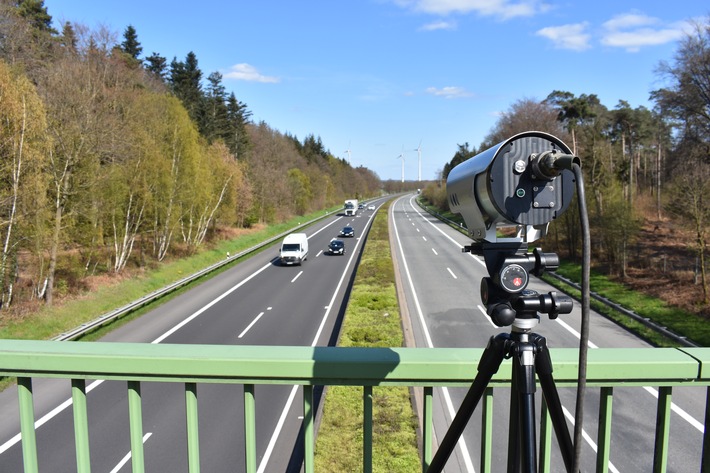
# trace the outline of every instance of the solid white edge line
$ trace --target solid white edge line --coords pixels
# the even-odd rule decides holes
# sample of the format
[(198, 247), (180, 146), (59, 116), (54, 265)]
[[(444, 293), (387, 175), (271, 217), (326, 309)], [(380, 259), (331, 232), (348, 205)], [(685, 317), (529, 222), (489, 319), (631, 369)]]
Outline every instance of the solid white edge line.
[[(393, 218), (393, 227), (395, 231), (395, 236), (397, 241), (403, 267), (411, 290), (420, 324), (424, 333), (428, 348), (434, 347), (428, 328), (424, 320), (422, 311), (417, 294), (415, 290), (407, 262), (403, 252), (403, 248), (397, 226)], [(468, 472), (476, 473), (464, 438), (460, 436), (458, 444)], [(441, 389), (451, 418), (455, 417), (455, 411), (447, 387), (442, 387)]]

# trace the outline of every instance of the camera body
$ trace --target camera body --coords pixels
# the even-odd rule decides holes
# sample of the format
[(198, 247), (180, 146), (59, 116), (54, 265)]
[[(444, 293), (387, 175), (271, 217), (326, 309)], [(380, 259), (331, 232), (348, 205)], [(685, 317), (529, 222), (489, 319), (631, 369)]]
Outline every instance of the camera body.
[[(570, 204), (574, 191), (574, 178), (571, 172), (560, 173), (556, 164), (558, 160), (579, 160), (571, 155), (571, 150), (560, 140), (554, 136), (543, 132), (529, 131), (514, 136), (488, 149), (458, 165), (450, 172), (447, 181), (447, 196), (451, 211), (462, 215), (472, 239), (481, 242), (516, 242), (529, 243), (545, 236), (550, 221), (556, 219)], [(515, 236), (499, 237), (496, 230), (503, 227), (515, 227)]]

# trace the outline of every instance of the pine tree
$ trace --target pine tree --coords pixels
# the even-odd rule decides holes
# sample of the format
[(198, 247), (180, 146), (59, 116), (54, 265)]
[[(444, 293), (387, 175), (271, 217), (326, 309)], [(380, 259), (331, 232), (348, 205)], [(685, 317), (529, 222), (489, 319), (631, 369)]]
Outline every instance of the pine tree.
[(52, 34), (57, 34), (57, 31), (51, 26), (52, 18), (49, 14), (43, 0), (21, 0), (17, 2), (16, 10), (19, 15), (27, 20), (36, 30)]
[(222, 74), (218, 72), (212, 72), (208, 78), (208, 85), (205, 98), (205, 109), (204, 122), (200, 127), (204, 135), (210, 143), (217, 139), (221, 139), (226, 142), (231, 133), (228, 118), (228, 112), (226, 102), (226, 93), (225, 88), (222, 83)]
[(172, 87), (173, 93), (180, 99), (187, 110), (192, 120), (198, 125), (204, 122), (202, 118), (204, 113), (203, 100), (203, 96), (201, 84), (202, 73), (198, 66), (198, 62), (194, 52), (188, 52), (185, 62), (181, 62), (174, 59), (171, 63), (169, 81)]
[(166, 58), (161, 56), (157, 53), (154, 52), (152, 55), (145, 58), (146, 69), (154, 74), (158, 77), (163, 81), (165, 81), (167, 74), (167, 62)]
[(138, 56), (141, 54), (143, 49), (139, 42), (137, 37), (137, 33), (135, 29), (132, 25), (128, 25), (124, 33), (124, 40), (121, 44), (121, 50), (128, 55), (134, 59), (138, 61)]
[(249, 137), (247, 133), (247, 124), (249, 123), (252, 112), (247, 109), (247, 105), (237, 100), (234, 93), (231, 93), (227, 101), (227, 112), (230, 129), (230, 134), (225, 141), (231, 153), (238, 159), (242, 158), (248, 150), (250, 146)]

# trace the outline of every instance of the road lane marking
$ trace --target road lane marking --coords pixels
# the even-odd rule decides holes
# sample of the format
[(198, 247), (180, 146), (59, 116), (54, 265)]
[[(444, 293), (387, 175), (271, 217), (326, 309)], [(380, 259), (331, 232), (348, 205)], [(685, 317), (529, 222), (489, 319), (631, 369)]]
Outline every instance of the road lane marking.
[(300, 276), (303, 272), (302, 269), (291, 281), (291, 283), (295, 282)]
[(264, 314), (266, 312), (262, 312), (257, 315), (256, 317), (237, 337), (241, 339), (253, 326)]
[[(129, 451), (117, 465), (112, 469), (110, 473), (117, 473), (128, 461), (131, 457), (132, 453)], [(151, 432), (144, 434), (143, 440), (143, 444), (152, 436)]]
[(454, 279), (458, 279), (457, 277), (449, 267), (446, 268), (447, 270), (451, 275)]
[(437, 251), (433, 248), (432, 249), (433, 253), (438, 256), (438, 255)]
[(187, 318), (182, 321), (150, 343), (155, 344), (160, 343), (168, 337), (203, 313), (252, 279), (265, 270), (273, 265), (269, 263), (256, 271), (236, 285), (231, 288), (197, 311)]

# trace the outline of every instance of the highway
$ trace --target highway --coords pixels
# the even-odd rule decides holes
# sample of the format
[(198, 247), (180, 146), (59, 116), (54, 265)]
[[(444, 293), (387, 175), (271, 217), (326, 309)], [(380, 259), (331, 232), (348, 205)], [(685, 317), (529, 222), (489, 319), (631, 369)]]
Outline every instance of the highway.
[[(335, 343), (359, 251), (374, 212), (361, 210), (356, 217), (332, 216), (306, 229), (310, 247), (309, 259), (301, 266), (281, 267), (277, 262), (277, 246), (267, 249), (110, 333), (100, 342), (325, 346)], [(390, 209), (391, 235), (405, 299), (400, 305), (411, 324), (411, 347), (484, 347), (491, 336), (509, 330), (493, 326), (480, 304), (479, 285), (487, 270), (479, 258), (460, 252), (471, 240), (425, 213), (407, 196), (396, 198)], [(198, 389), (201, 466), (203, 471), (232, 471), (244, 464), (241, 400), (242, 390), (240, 386), (199, 384)], [(301, 453), (296, 440), (300, 426), (301, 396), (298, 388), (259, 386), (256, 390), (258, 471), (300, 471)], [(186, 472), (185, 396), (181, 386), (147, 383), (142, 386), (146, 471)], [(610, 472), (646, 472), (651, 470), (656, 409), (655, 387), (644, 388), (619, 388), (615, 389)], [(88, 399), (93, 472), (130, 472), (126, 383), (97, 381), (88, 383)], [(76, 472), (70, 389), (68, 380), (34, 380), (34, 387), (40, 472)], [(675, 389), (668, 472), (699, 471), (705, 392), (703, 388)], [(22, 471), (16, 389), (0, 392), (0, 471)], [(580, 309), (576, 303), (574, 311), (553, 321), (544, 316), (534, 331), (546, 337), (551, 348), (579, 346)], [(480, 440), (480, 412), (475, 413), (445, 472), (479, 472)], [(590, 347), (643, 347), (647, 344), (595, 313), (591, 321)], [(508, 421), (507, 389), (495, 390), (494, 471), (505, 471)], [(441, 440), (466, 390), (438, 388), (434, 390), (436, 439)], [(599, 391), (589, 387), (585, 407), (584, 471), (593, 471)], [(355, 227), (355, 238), (344, 238), (347, 251), (343, 257), (323, 254), (329, 241), (347, 224)], [(562, 401), (572, 420), (575, 389), (560, 389)], [(534, 277), (529, 287), (543, 293), (554, 290)], [(553, 471), (562, 471), (561, 460), (553, 447)], [(475, 376), (476, 360), (472, 360), (471, 377)]]
[[(494, 327), (482, 306), (479, 291), (480, 279), (488, 274), (482, 259), (461, 251), (462, 247), (471, 243), (469, 238), (421, 210), (410, 195), (397, 199), (390, 208), (398, 264), (412, 327), (412, 343), (418, 347), (485, 347), (490, 337), (511, 329)], [(614, 390), (611, 453), (609, 472), (652, 472), (657, 391), (655, 387), (642, 388), (618, 388)], [(668, 472), (700, 471), (705, 397), (705, 388), (684, 388), (673, 390), (674, 413), (671, 423), (671, 440)], [(546, 337), (549, 347), (579, 347), (580, 305), (576, 303), (573, 312), (551, 320), (544, 314), (534, 332)], [(446, 468), (447, 472), (479, 472), (481, 418), (479, 405)], [(598, 347), (647, 347), (647, 344), (598, 314), (593, 313), (590, 320), (590, 350)], [(509, 389), (495, 389), (494, 408), (494, 442), (493, 457), (494, 471), (506, 471)], [(582, 456), (583, 471), (594, 471), (596, 445), (599, 390), (591, 387), (586, 390), (584, 423), (585, 441)], [(435, 408), (434, 412), (436, 440), (442, 439), (465, 394), (465, 389), (442, 389), (434, 389)], [(572, 433), (576, 388), (560, 388), (560, 397), (567, 412), (569, 429)], [(529, 288), (544, 294), (554, 289), (532, 275)], [(555, 440), (552, 471), (565, 471)], [(538, 389), (536, 403), (538, 407), (542, 401), (542, 392)], [(472, 380), (476, 373), (476, 360), (472, 360)]]
[[(240, 263), (105, 336), (100, 342), (128, 342), (186, 344), (225, 344), (319, 346), (334, 345), (358, 258), (374, 212), (361, 209), (355, 217), (331, 216), (303, 230), (309, 238), (309, 256), (301, 266), (281, 266), (278, 261), (278, 244)], [(235, 471), (244, 463), (242, 386), (198, 384), (197, 391), (199, 407), (200, 457), (202, 471)], [(283, 386), (258, 386), (256, 390), (257, 449), (259, 471), (299, 471), (302, 459), (301, 447), (296, 447), (302, 413), (300, 388)], [(185, 395), (182, 385), (164, 383), (144, 383), (142, 387), (146, 471), (187, 472), (186, 444)], [(87, 395), (92, 471), (117, 473), (131, 471), (126, 384), (114, 381), (87, 382)], [(37, 432), (40, 471), (58, 473), (76, 471), (70, 384), (68, 380), (35, 379), (33, 383)], [(8, 389), (0, 394), (0, 414), (3, 420), (0, 430), (0, 472), (22, 471), (22, 463), (16, 389)], [(332, 256), (324, 253), (330, 240), (347, 224), (355, 228), (355, 237), (345, 239), (346, 255)]]

